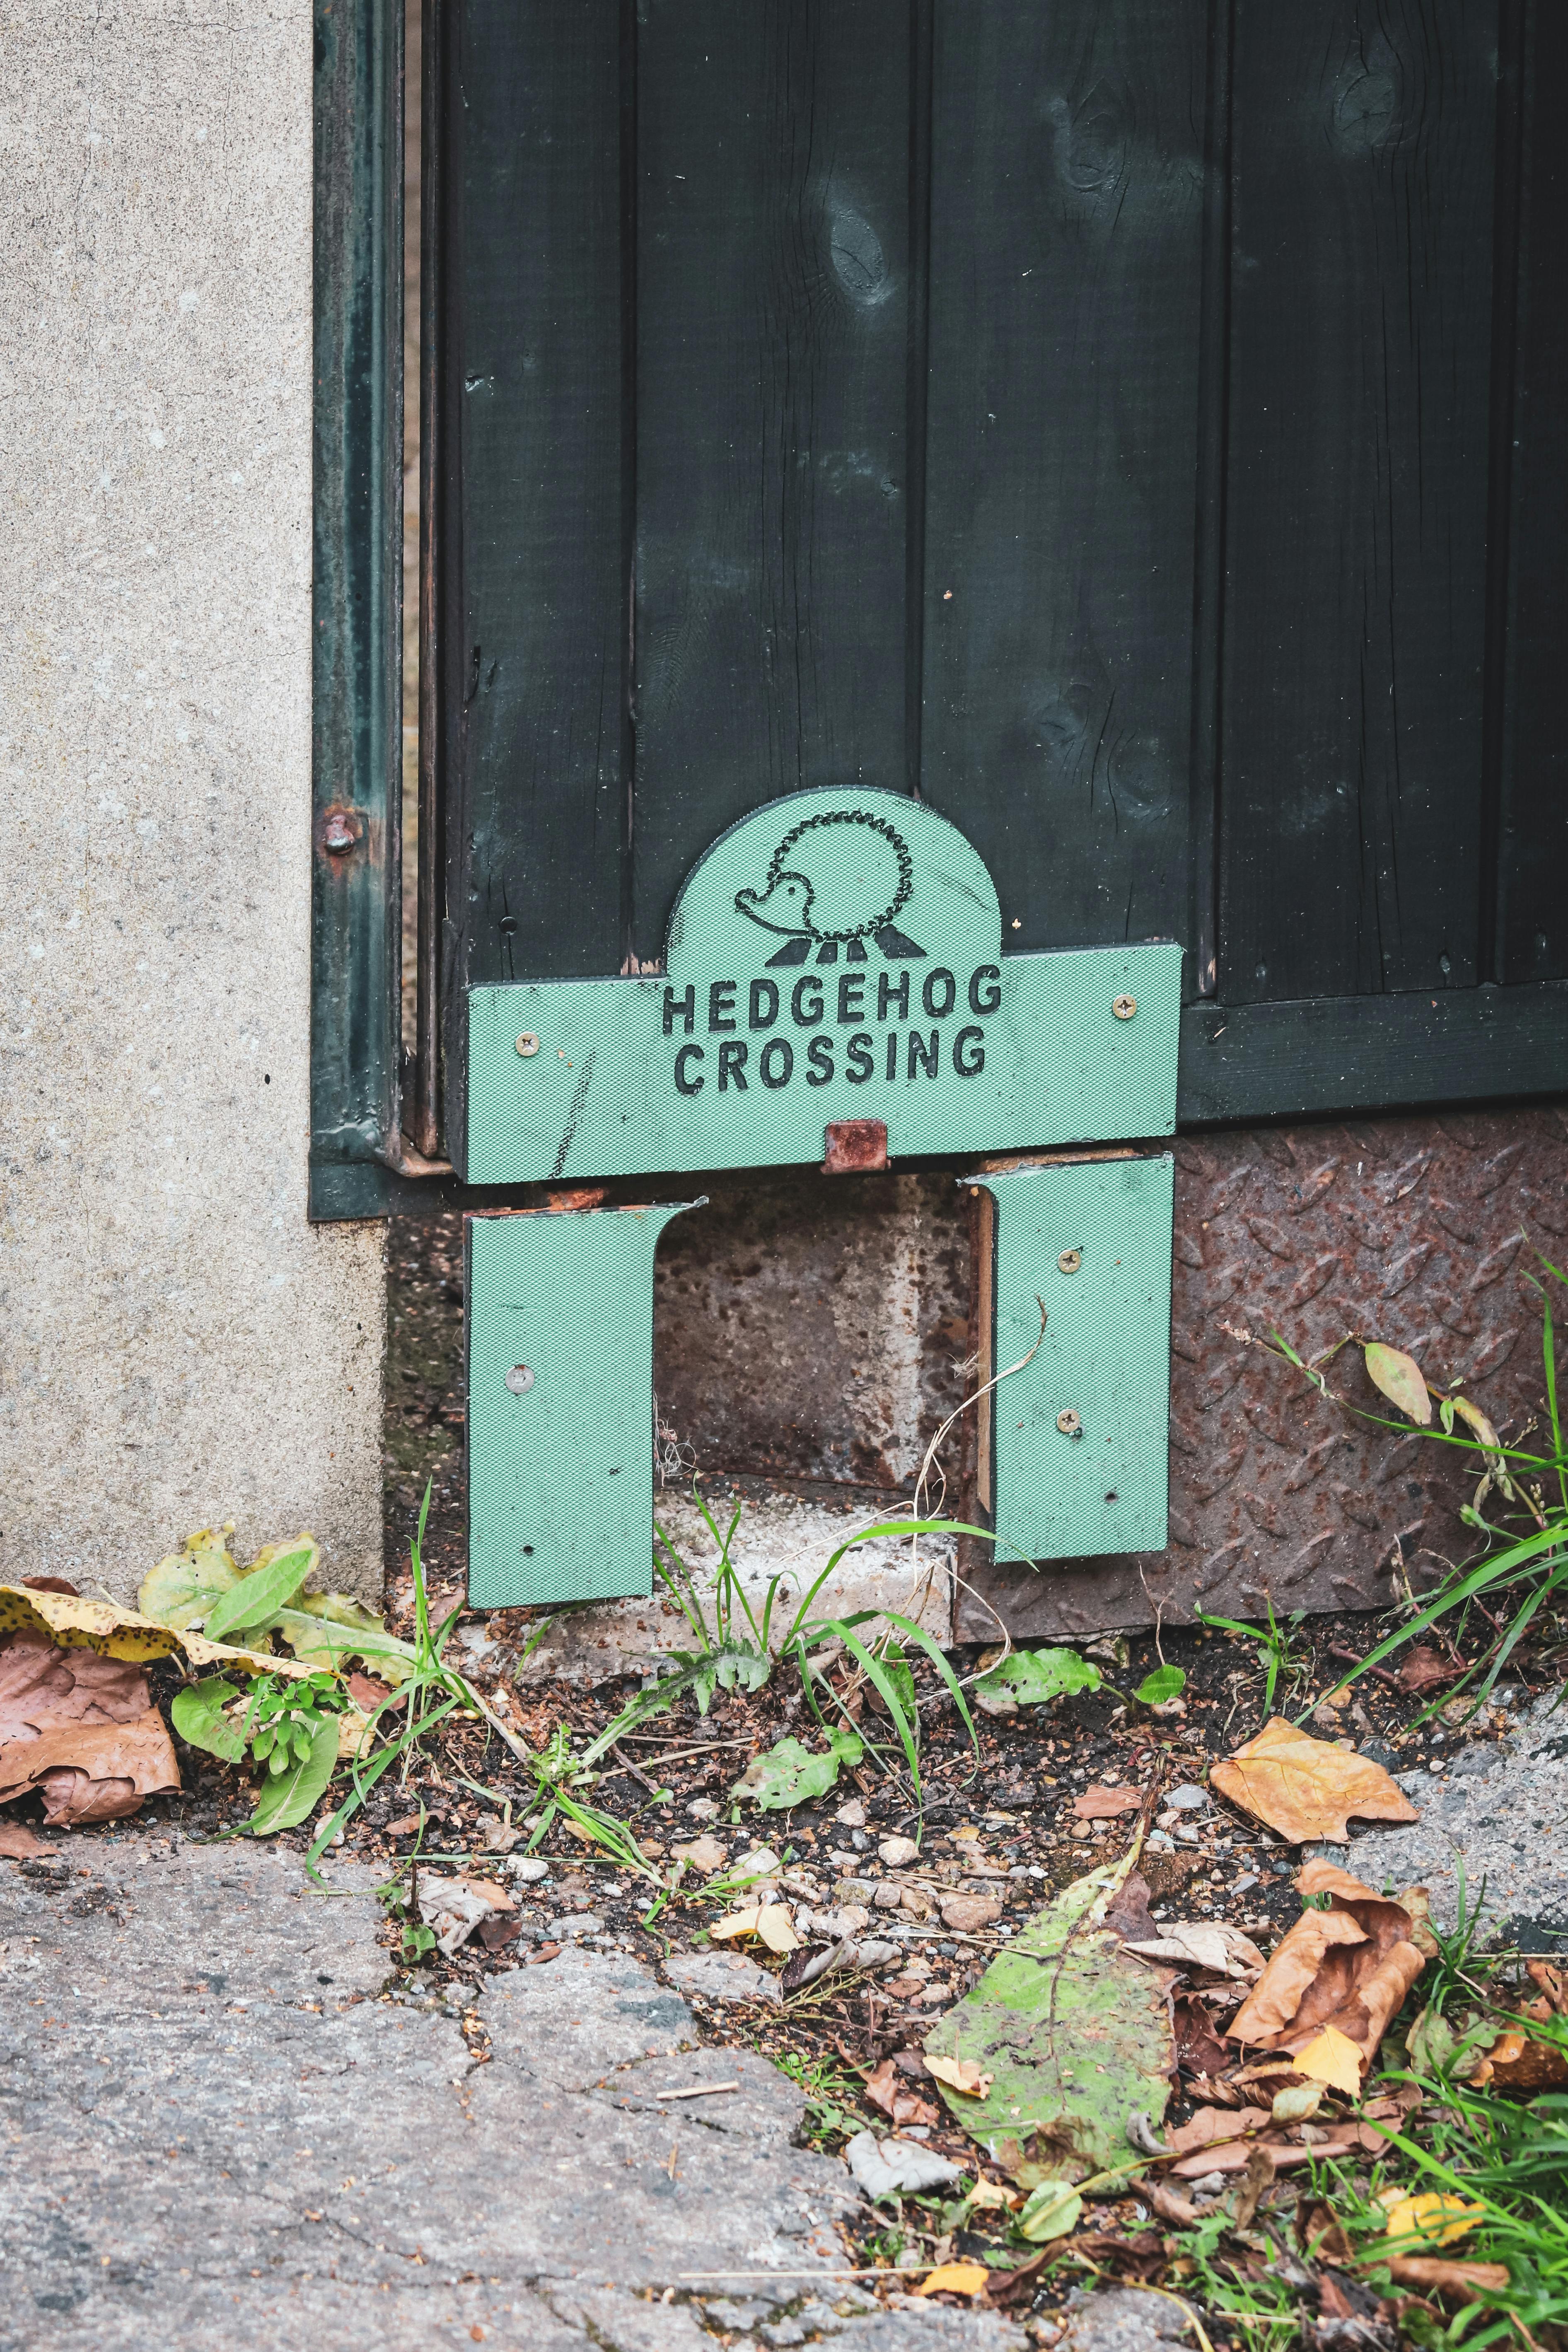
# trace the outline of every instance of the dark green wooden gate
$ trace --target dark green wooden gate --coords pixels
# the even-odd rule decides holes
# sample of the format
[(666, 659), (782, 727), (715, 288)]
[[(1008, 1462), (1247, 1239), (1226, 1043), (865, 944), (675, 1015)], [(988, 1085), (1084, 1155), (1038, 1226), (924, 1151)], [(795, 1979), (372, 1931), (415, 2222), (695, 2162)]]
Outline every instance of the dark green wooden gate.
[(427, 877), (427, 986), (439, 992), (445, 1136), (459, 1138), (466, 987), (650, 967), (679, 880), (724, 825), (796, 787), (855, 781), (921, 794), (962, 826), (1000, 882), (1007, 941), (1024, 950), (1175, 935), (1189, 948), (1180, 1101), (1184, 1122), (1545, 1092), (1568, 1075), (1568, 919), (1560, 885), (1568, 835), (1557, 644), (1567, 613), (1562, 303), (1552, 285), (1568, 209), (1551, 127), (1568, 95), (1568, 32), (1552, 11), (1507, 0), (1415, 0), (1400, 11), (1313, 0), (1281, 12), (1259, 0), (435, 0), (431, 30), (438, 169), (432, 251), (439, 362), (433, 555), (441, 850)]

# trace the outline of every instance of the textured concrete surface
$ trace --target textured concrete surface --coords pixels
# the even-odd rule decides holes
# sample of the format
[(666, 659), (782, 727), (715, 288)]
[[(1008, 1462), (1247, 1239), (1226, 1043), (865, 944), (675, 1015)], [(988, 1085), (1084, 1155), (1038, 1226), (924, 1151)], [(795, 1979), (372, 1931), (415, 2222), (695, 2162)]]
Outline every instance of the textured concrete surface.
[[(366, 1874), (337, 1870), (335, 1896), (310, 1889), (295, 1857), (240, 1845), (171, 1845), (132, 1833), (84, 1832), (67, 1840), (58, 1863), (0, 1864), (0, 2135), (6, 2226), (0, 2246), (0, 2352), (132, 2352), (155, 2338), (194, 2352), (283, 2352), (306, 2340), (396, 2347), (487, 2341), (534, 2352), (702, 2352), (721, 2338), (738, 2352), (829, 2339), (848, 2352), (1025, 2352), (1020, 2330), (997, 2316), (924, 2308), (880, 2311), (847, 2279), (835, 2221), (857, 2204), (845, 2166), (795, 2145), (804, 2101), (795, 2085), (753, 2053), (701, 2047), (687, 2005), (626, 1954), (581, 1950), (492, 1978), (469, 2013), (380, 1998), (389, 1966)], [(661, 2092), (739, 2077), (740, 2093), (671, 2103)]]
[(9, 13), (0, 53), (0, 461), (9, 530), (0, 602), (0, 803), (8, 881), (0, 929), (0, 1059), (7, 1113), (0, 1150), (0, 1466), (5, 1570), (100, 1578), (120, 1595), (187, 1528), (232, 1516), (247, 1545), (308, 1524), (325, 1540), (331, 1574), (371, 1587), (379, 1568), (380, 1228), (306, 1225), (310, 868), (311, 21), (310, 1), (37, 0)]
[(1320, 1849), (1374, 1886), (1425, 1884), (1431, 1893), (1433, 1915), (1446, 1929), (1457, 1925), (1462, 1894), (1467, 1915), (1481, 1914), (1490, 1933), (1524, 1952), (1552, 1956), (1568, 1952), (1568, 1874), (1563, 1858), (1568, 1832), (1568, 1707), (1561, 1696), (1540, 1698), (1501, 1741), (1456, 1746), (1441, 1772), (1415, 1770), (1394, 1776), (1422, 1815), (1417, 1823), (1382, 1830), (1368, 1825), (1349, 1846)]
[[(749, 1605), (760, 1625), (772, 1581), (780, 1579), (773, 1601), (771, 1637), (774, 1647), (835, 1552), (858, 1529), (908, 1519), (908, 1501), (856, 1495), (853, 1505), (775, 1492), (745, 1501), (730, 1557)], [(597, 1604), (558, 1614), (519, 1675), (525, 1684), (557, 1675), (583, 1683), (634, 1672), (653, 1672), (660, 1656), (692, 1644), (691, 1628), (660, 1585), (651, 1600)], [(909, 1538), (882, 1538), (847, 1553), (811, 1601), (810, 1617), (820, 1622), (858, 1611), (889, 1609), (920, 1623), (942, 1643), (952, 1637), (952, 1539), (926, 1537), (912, 1558)], [(720, 1550), (689, 1493), (655, 1490), (655, 1517), (692, 1573), (710, 1624), (713, 1619), (712, 1580)], [(721, 1530), (727, 1528), (734, 1501), (715, 1497), (710, 1505)], [(737, 1608), (737, 1633), (748, 1632)]]

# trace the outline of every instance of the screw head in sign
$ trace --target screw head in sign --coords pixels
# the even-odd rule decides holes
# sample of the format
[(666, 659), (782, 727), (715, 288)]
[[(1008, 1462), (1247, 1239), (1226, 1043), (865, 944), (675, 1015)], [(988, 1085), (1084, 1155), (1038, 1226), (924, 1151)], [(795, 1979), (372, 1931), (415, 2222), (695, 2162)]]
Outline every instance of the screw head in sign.
[(1080, 1269), (1082, 1263), (1082, 1254), (1078, 1248), (1069, 1247), (1059, 1254), (1058, 1261), (1059, 1270), (1065, 1275), (1072, 1275)]
[(505, 1385), (509, 1391), (515, 1395), (521, 1395), (531, 1390), (534, 1383), (535, 1374), (529, 1366), (519, 1364), (511, 1368), (505, 1376)]
[(516, 1050), (519, 1055), (527, 1058), (537, 1055), (540, 1049), (540, 1042), (536, 1033), (525, 1032), (519, 1035), (516, 1041)]
[(1137, 1000), (1130, 994), (1121, 994), (1114, 999), (1112, 1008), (1115, 1017), (1121, 1021), (1130, 1021), (1137, 1012)]
[(1059, 1412), (1057, 1417), (1057, 1425), (1059, 1432), (1069, 1438), (1077, 1439), (1082, 1436), (1082, 1421), (1077, 1411), (1069, 1407)]

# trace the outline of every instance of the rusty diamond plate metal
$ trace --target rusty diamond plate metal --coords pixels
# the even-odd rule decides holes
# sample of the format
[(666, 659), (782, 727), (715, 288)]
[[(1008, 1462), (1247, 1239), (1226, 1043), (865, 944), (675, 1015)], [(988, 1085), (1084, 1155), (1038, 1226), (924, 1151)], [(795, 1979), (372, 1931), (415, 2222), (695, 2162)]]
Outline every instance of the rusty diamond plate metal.
[[(1324, 1611), (1386, 1606), (1401, 1554), (1417, 1591), (1475, 1546), (1457, 1514), (1475, 1485), (1439, 1447), (1362, 1424), (1236, 1333), (1278, 1328), (1309, 1356), (1352, 1331), (1409, 1349), (1436, 1382), (1458, 1380), (1511, 1440), (1544, 1418), (1542, 1296), (1529, 1279), (1542, 1255), (1568, 1267), (1568, 1108), (1549, 1108), (1203, 1135), (1176, 1143), (1170, 1542), (1165, 1551), (1017, 1571), (972, 1560), (957, 1618), (960, 1639), (994, 1639), (998, 1615), (1017, 1638), (1187, 1618), (1195, 1603), (1220, 1614), (1256, 1612), (1268, 1596), (1278, 1609)], [(1331, 1382), (1356, 1403), (1385, 1411), (1352, 1349), (1336, 1359)]]

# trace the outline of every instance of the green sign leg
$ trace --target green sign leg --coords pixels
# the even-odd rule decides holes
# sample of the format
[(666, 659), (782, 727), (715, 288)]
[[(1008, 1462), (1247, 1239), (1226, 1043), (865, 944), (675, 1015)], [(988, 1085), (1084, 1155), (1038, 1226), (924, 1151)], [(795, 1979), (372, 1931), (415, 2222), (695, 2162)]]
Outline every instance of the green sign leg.
[(991, 1197), (992, 1351), (983, 1377), (1007, 1372), (991, 1393), (981, 1431), (982, 1495), (996, 1531), (998, 1558), (1060, 1559), (1163, 1549), (1167, 1539), (1168, 1411), (1173, 1162), (1165, 1156), (1049, 1166), (964, 1180)]
[(658, 1239), (669, 1219), (701, 1202), (605, 1210), (472, 1216), (468, 1223), (468, 1431), (469, 1477), (469, 1605), (483, 1608), (647, 1596), (651, 1592), (653, 1431), (652, 1368), (653, 1269)]

